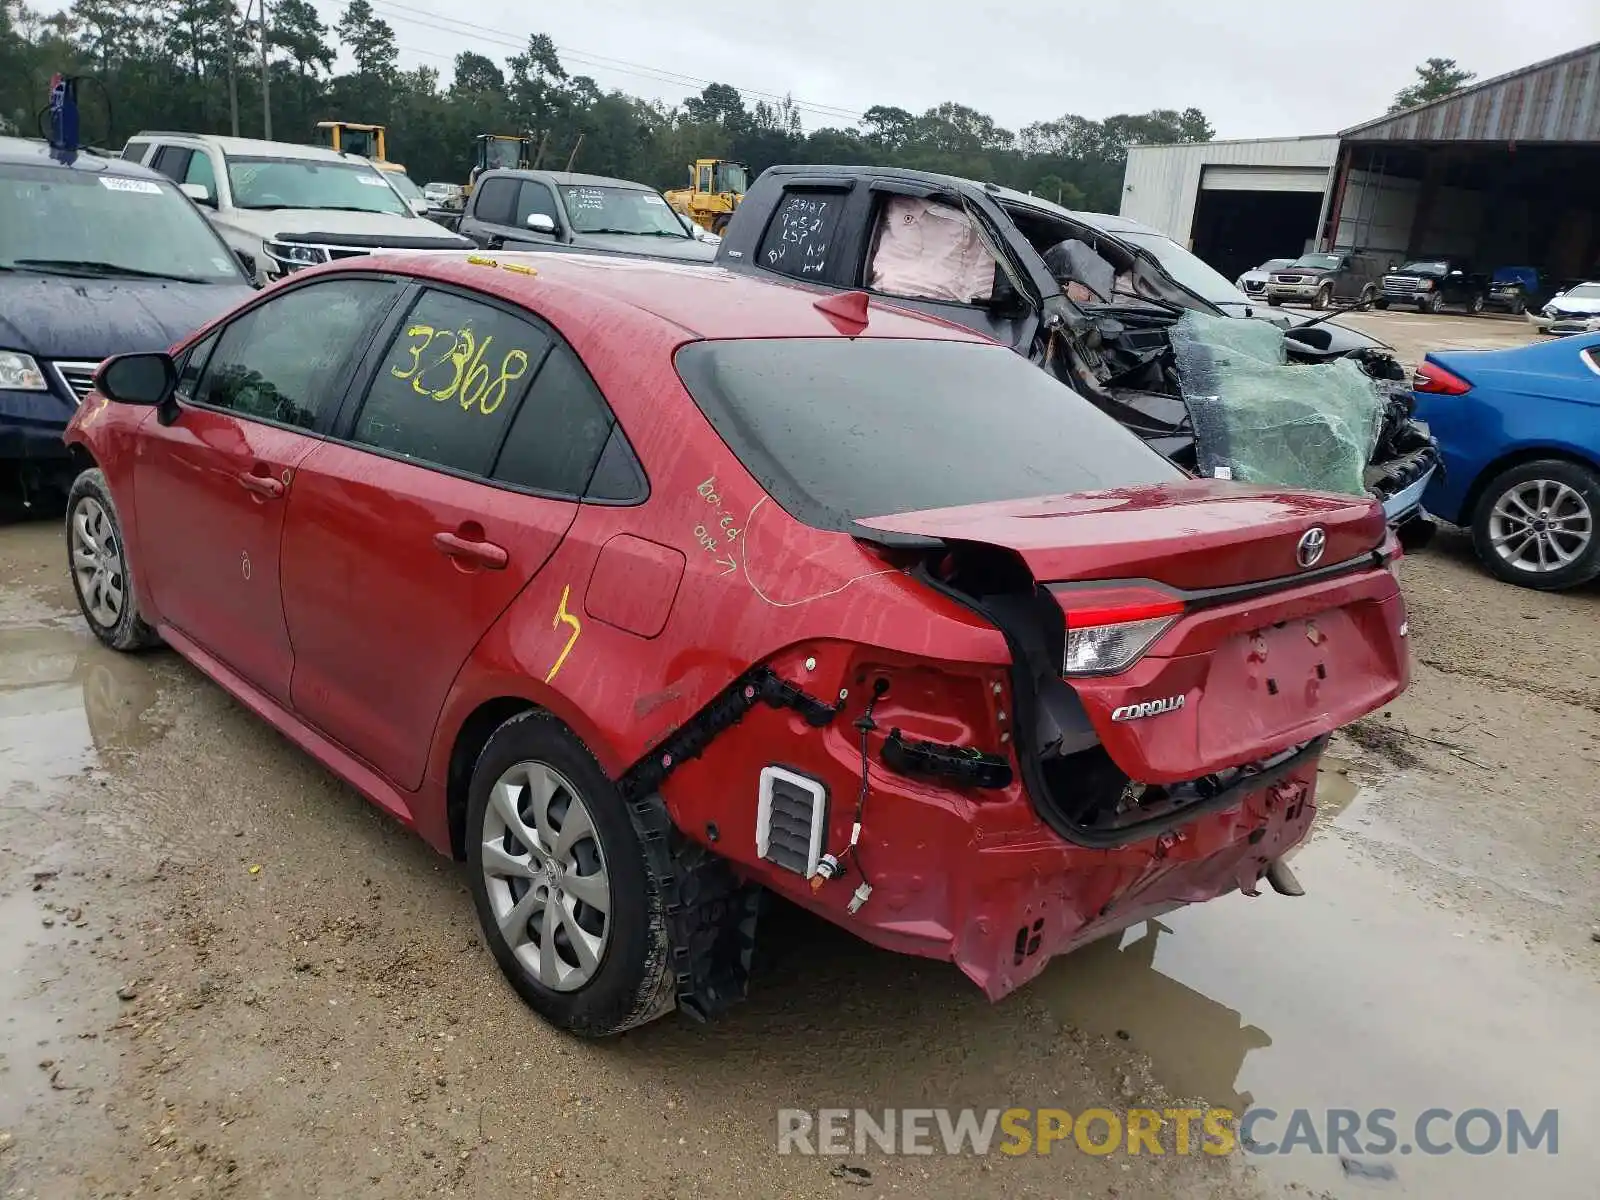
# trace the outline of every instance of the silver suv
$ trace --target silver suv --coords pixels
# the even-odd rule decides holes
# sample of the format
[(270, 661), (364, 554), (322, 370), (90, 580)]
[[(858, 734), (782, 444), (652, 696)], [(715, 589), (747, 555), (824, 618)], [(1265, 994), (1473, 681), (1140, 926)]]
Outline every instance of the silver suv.
[(197, 203), (226, 242), (250, 267), (259, 285), (302, 267), (385, 249), (468, 250), (472, 243), (420, 217), (370, 160), (346, 152), (288, 143), (175, 132), (140, 132), (126, 143), (121, 157), (146, 165), (174, 180)]

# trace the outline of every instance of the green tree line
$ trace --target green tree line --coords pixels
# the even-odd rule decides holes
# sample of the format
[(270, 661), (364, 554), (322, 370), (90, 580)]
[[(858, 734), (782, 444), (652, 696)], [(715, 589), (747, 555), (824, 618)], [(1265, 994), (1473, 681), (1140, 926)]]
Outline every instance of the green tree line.
[[(647, 101), (569, 71), (550, 37), (538, 33), (501, 62), (473, 51), (456, 54), (448, 80), (430, 66), (401, 70), (395, 31), (368, 0), (352, 0), (330, 30), (309, 0), (279, 0), (268, 8), (266, 49), (272, 132), (278, 140), (310, 142), (317, 120), (335, 119), (383, 124), (388, 128), (388, 153), (418, 181), (465, 181), (478, 133), (529, 133), (543, 149), (541, 165), (637, 179), (664, 188), (684, 185), (687, 164), (698, 157), (730, 157), (757, 171), (781, 162), (899, 165), (992, 180), (1077, 207), (1117, 211), (1128, 145), (1210, 140), (1213, 128), (1199, 109), (1163, 110), (1093, 119), (1071, 113), (1009, 131), (986, 114), (950, 101), (919, 114), (891, 105), (872, 106), (853, 125), (803, 129), (800, 109), (789, 99), (748, 101), (736, 87), (714, 82), (676, 105)], [(65, 10), (46, 14), (18, 0), (0, 0), (0, 131), (36, 137), (50, 79), (56, 71), (90, 78), (79, 86), (84, 141), (115, 149), (140, 128), (230, 133), (236, 114), (241, 135), (262, 136), (261, 25), (230, 0), (78, 0)], [(354, 69), (339, 73), (340, 50)]]

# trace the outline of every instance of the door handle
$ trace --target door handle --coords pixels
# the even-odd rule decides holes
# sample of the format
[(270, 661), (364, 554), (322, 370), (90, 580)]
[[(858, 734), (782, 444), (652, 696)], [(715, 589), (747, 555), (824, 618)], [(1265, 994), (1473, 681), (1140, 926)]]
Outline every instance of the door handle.
[(237, 476), (239, 483), (247, 490), (261, 497), (274, 499), (282, 497), (285, 489), (283, 483), (276, 479), (243, 471)]
[(507, 566), (509, 559), (508, 552), (501, 546), (484, 540), (472, 540), (452, 532), (438, 532), (433, 537), (434, 545), (440, 552), (455, 560), (463, 560), (491, 570), (501, 570)]

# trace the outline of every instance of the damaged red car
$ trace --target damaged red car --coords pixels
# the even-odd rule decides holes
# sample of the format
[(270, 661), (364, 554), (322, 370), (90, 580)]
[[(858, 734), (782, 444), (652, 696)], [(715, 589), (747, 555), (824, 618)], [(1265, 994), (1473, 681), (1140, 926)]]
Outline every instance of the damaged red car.
[(375, 255), (293, 275), (166, 354), (108, 359), (66, 435), (80, 469), (66, 517), (67, 565), (94, 634), (122, 651), (166, 642), (265, 720), (466, 869), (485, 940), (514, 988), (550, 1022), (585, 1035), (613, 1034), (674, 1009), (708, 1017), (743, 995), (763, 894), (784, 896), (884, 948), (953, 962), (994, 999), (1027, 982), (1056, 954), (1168, 909), (1267, 882), (1298, 890), (1282, 859), (1313, 822), (1317, 762), (1331, 731), (1396, 697), (1408, 680), (1405, 609), (1393, 568), (1398, 549), (1375, 500), (1197, 481), (1011, 350), (917, 313), (700, 266), (513, 254), (484, 257)]

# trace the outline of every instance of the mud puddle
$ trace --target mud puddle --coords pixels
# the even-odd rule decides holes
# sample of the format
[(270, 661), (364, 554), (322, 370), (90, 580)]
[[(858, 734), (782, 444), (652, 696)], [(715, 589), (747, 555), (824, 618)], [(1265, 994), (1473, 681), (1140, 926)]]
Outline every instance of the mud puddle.
[[(1473, 917), (1463, 916), (1408, 877), (1407, 853), (1378, 811), (1380, 797), (1339, 771), (1347, 764), (1325, 763), (1318, 828), (1293, 860), (1306, 897), (1232, 896), (1133, 928), (1057, 963), (1033, 986), (1060, 1019), (1131, 1045), (1151, 1057), (1155, 1077), (1171, 1091), (1243, 1111), (1267, 1109), (1249, 1131), (1261, 1151), (1246, 1156), (1269, 1180), (1339, 1197), (1378, 1194), (1499, 1198), (1520, 1193), (1545, 1197), (1592, 1196), (1600, 1158), (1587, 1134), (1600, 1118), (1593, 1068), (1600, 1061), (1599, 988), (1593, 971)], [(1363, 1127), (1352, 1146), (1329, 1148), (1328, 1109), (1355, 1109), (1364, 1124), (1372, 1110), (1393, 1109), (1394, 1151), (1368, 1153), (1378, 1140)], [(1558, 1154), (1541, 1148), (1507, 1154), (1509, 1109), (1520, 1109), (1532, 1130), (1547, 1110), (1557, 1110)], [(1321, 1150), (1281, 1148), (1295, 1111), (1307, 1110)], [(1477, 1118), (1458, 1140), (1456, 1117), (1473, 1109), (1489, 1109), (1501, 1127), (1498, 1146), (1478, 1155), (1458, 1147), (1491, 1141), (1489, 1118)], [(1457, 1147), (1444, 1154), (1424, 1153), (1416, 1122), (1432, 1109), (1450, 1110), (1422, 1131), (1431, 1145)]]

